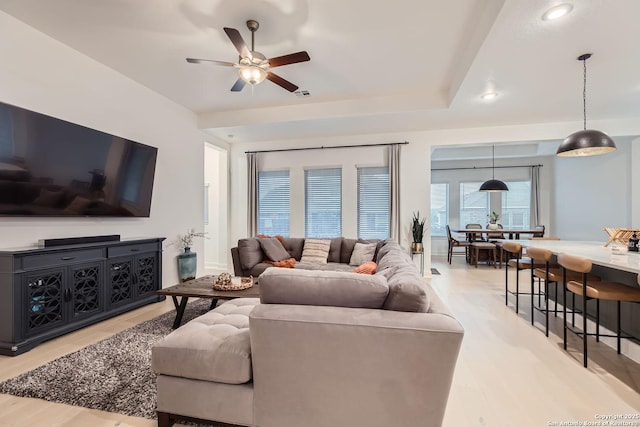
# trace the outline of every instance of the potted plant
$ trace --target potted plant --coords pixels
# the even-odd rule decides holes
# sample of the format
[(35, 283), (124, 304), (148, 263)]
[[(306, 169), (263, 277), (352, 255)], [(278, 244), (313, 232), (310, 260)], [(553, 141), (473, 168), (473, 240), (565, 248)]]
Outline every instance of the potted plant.
[(195, 279), (197, 270), (197, 254), (191, 251), (191, 247), (195, 238), (198, 237), (206, 238), (206, 232), (197, 232), (192, 228), (184, 234), (180, 235), (169, 244), (169, 246), (176, 245), (182, 248), (183, 253), (179, 254), (177, 259), (178, 261), (178, 270), (180, 281), (183, 282), (189, 280)]
[(494, 211), (493, 210), (489, 216), (489, 221), (488, 228), (494, 230), (498, 229), (498, 222), (500, 218), (500, 217), (498, 213)]
[(411, 247), (412, 253), (423, 253), (423, 243), (424, 229), (426, 218), (420, 218), (419, 211), (415, 212), (414, 213), (412, 221), (412, 228), (413, 242)]

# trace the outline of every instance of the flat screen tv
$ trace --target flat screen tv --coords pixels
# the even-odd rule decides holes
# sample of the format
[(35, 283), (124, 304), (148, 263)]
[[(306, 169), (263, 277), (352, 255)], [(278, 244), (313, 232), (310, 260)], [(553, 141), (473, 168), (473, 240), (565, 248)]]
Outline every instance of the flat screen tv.
[(21, 108), (0, 102), (0, 216), (79, 217), (149, 217), (157, 153), (156, 148)]

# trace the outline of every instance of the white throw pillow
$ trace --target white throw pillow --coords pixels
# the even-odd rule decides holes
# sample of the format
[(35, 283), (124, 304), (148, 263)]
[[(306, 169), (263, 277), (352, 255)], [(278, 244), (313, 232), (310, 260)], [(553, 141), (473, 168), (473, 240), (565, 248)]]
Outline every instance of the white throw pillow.
[(305, 239), (302, 256), (300, 262), (303, 263), (313, 263), (326, 264), (327, 262), (330, 246), (331, 240), (311, 239)]
[(377, 244), (375, 243), (356, 243), (353, 250), (350, 260), (350, 266), (358, 266), (366, 262), (374, 260), (373, 258)]

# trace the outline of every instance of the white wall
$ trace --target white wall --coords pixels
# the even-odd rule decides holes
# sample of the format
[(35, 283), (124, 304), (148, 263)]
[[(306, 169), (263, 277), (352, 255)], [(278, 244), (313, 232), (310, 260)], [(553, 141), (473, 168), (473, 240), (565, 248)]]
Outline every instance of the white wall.
[[(109, 234), (119, 234), (124, 238), (167, 236), (170, 240), (192, 227), (202, 230), (203, 214), (202, 196), (204, 135), (197, 129), (195, 114), (131, 80), (24, 24), (0, 11), (0, 55), (2, 62), (0, 69), (0, 101), (69, 121), (159, 148), (150, 218), (133, 219), (43, 218), (0, 218), (0, 232), (2, 236), (2, 248), (37, 245), (38, 239)], [(165, 250), (163, 264), (163, 285), (168, 286), (178, 281), (176, 262), (177, 248), (171, 247)], [(201, 238), (194, 246), (194, 251), (202, 251), (204, 245)], [(203, 259), (199, 256), (199, 270), (203, 271)]]
[(628, 137), (614, 138), (617, 148), (614, 152), (599, 156), (555, 158), (555, 203), (554, 220), (560, 238), (568, 240), (589, 240), (606, 242), (607, 234), (603, 231), (603, 227), (612, 227), (629, 228), (634, 223), (638, 226), (638, 219), (632, 220), (633, 198), (632, 186), (634, 182), (632, 172), (638, 167), (638, 163), (633, 163), (633, 152), (637, 151), (638, 141)]

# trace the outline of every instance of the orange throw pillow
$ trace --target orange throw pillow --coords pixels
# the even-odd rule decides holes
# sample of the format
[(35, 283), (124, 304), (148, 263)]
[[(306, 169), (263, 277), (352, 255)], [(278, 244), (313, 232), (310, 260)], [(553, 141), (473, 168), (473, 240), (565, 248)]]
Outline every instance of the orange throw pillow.
[(274, 237), (282, 244), (283, 244), (284, 238), (282, 235), (271, 236), (267, 235), (259, 234), (255, 237), (262, 238), (267, 238)]
[(290, 268), (294, 268), (296, 262), (295, 258), (290, 258), (283, 260), (279, 261), (263, 260), (264, 263), (267, 263), (272, 265), (275, 267)]
[(368, 261), (355, 268), (354, 271), (355, 273), (366, 274), (370, 274), (372, 275), (376, 273), (377, 265), (374, 261)]

